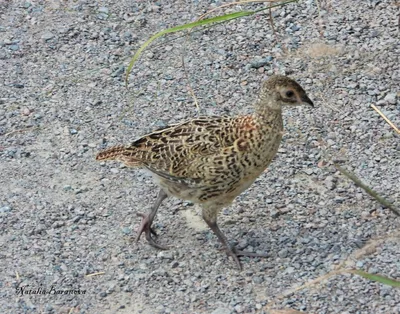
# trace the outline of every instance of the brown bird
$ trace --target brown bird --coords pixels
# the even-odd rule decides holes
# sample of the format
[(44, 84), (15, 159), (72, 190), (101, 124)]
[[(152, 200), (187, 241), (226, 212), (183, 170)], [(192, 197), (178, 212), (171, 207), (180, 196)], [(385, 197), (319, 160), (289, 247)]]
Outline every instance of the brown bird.
[(99, 153), (96, 160), (118, 160), (131, 167), (140, 167), (148, 170), (161, 188), (156, 201), (148, 214), (138, 214), (143, 217), (136, 239), (138, 241), (143, 231), (149, 244), (160, 249), (167, 249), (155, 242), (153, 235), (157, 235), (151, 227), (157, 211), (163, 200), (170, 195), (202, 205), (202, 217), (224, 246), (227, 254), (233, 258), (240, 269), (241, 267), (238, 256), (266, 256), (262, 254), (240, 251), (229, 245), (228, 241), (217, 225), (217, 216), (221, 209), (230, 205), (237, 196), (249, 187), (271, 162), (277, 152), (283, 133), (282, 107), (286, 105), (298, 105), (307, 104), (313, 106), (312, 102), (298, 83), (288, 77), (276, 75), (263, 82), (259, 96), (254, 105), (255, 109), (253, 114), (244, 116), (231, 117), (209, 116), (197, 118), (154, 131), (125, 146), (115, 146)]

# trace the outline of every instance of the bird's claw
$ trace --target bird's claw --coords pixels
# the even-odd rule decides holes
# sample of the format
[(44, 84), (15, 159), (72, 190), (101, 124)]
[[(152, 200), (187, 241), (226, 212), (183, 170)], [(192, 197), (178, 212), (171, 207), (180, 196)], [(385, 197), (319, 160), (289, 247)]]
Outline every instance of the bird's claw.
[(239, 256), (256, 257), (268, 257), (268, 254), (266, 253), (256, 253), (238, 250), (233, 246), (229, 247), (226, 247), (225, 250), (227, 255), (232, 257), (236, 264), (240, 271), (241, 269), (242, 271), (242, 266), (239, 259)]
[(146, 240), (147, 240), (150, 245), (158, 249), (162, 250), (166, 250), (169, 248), (160, 245), (156, 242), (152, 236), (153, 235), (157, 238), (157, 234), (151, 226), (152, 221), (150, 221), (149, 215), (148, 215), (141, 213), (137, 213), (137, 215), (143, 218), (136, 237), (136, 242), (138, 242), (143, 232), (145, 233)]

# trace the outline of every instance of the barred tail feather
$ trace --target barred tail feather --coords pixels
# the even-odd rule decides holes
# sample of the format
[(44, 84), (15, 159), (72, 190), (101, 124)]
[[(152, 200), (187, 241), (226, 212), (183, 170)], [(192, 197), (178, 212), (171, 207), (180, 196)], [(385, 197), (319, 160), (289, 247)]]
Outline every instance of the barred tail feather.
[(102, 151), (96, 155), (96, 160), (100, 161), (103, 160), (118, 160), (120, 156), (121, 156), (125, 149), (125, 147), (121, 145), (117, 146), (115, 146)]
[(123, 163), (129, 167), (135, 167), (142, 166), (142, 162), (129, 154), (126, 154), (127, 150), (125, 146), (121, 145), (117, 146), (115, 146), (107, 149), (97, 154), (96, 159), (97, 161), (110, 160), (114, 160), (123, 162)]

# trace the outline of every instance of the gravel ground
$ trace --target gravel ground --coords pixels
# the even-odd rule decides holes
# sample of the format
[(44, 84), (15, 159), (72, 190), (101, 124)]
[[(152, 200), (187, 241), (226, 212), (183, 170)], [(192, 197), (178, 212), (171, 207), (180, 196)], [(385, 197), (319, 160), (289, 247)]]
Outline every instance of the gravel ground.
[[(332, 159), (355, 173), (374, 189), (399, 206), (400, 137), (370, 106), (376, 105), (400, 128), (399, 7), (395, 0), (321, 1), (320, 18), (315, 1), (307, 0), (274, 11), (278, 43), (272, 32), (266, 14), (239, 19), (172, 41), (171, 37), (157, 41), (157, 46), (146, 51), (132, 72), (128, 89), (124, 87), (123, 74), (130, 56), (151, 34), (171, 26), (195, 20), (199, 15), (219, 5), (220, 1), (77, 1), (0, 1), (0, 255), (0, 313), (298, 313), (400, 313), (400, 290), (347, 274), (328, 275), (340, 267), (361, 269), (400, 279), (400, 248), (399, 219), (335, 170)], [(147, 211), (158, 193), (152, 179), (139, 170), (127, 169), (116, 163), (95, 163), (94, 156), (100, 150), (111, 145), (129, 142), (148, 131), (198, 114), (189, 86), (193, 88), (203, 115), (250, 113), (260, 82), (273, 73), (288, 74), (300, 82), (317, 105), (315, 109), (301, 108), (285, 111), (286, 132), (279, 154), (266, 173), (230, 207), (220, 215), (220, 225), (223, 231), (243, 249), (268, 252), (268, 259), (244, 258), (242, 273), (219, 249), (218, 241), (201, 220), (198, 207), (175, 199), (166, 200), (155, 221), (160, 243), (172, 246), (169, 251), (158, 252), (141, 240), (137, 245), (133, 240), (140, 220), (135, 212)], [(17, 294), (18, 288), (66, 291), (72, 288), (82, 294)], [(256, 5), (241, 9), (260, 8)]]

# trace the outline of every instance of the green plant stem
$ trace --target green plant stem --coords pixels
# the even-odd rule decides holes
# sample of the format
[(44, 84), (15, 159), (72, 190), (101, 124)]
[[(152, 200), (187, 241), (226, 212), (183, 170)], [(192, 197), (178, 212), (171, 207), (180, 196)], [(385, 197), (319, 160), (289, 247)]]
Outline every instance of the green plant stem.
[(355, 269), (351, 269), (353, 270), (347, 270), (344, 272), (355, 274), (372, 281), (374, 281), (387, 285), (394, 287), (400, 287), (400, 282), (390, 278), (375, 274), (368, 273), (364, 271)]

